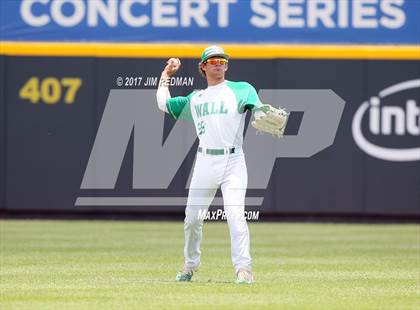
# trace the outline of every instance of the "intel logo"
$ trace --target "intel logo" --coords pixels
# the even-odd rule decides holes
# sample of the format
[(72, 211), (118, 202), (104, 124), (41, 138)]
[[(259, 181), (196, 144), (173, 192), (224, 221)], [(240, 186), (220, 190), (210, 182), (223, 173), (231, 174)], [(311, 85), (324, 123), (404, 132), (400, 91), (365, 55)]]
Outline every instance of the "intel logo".
[[(379, 92), (378, 96), (372, 97), (361, 105), (356, 112), (353, 119), (352, 128), (353, 137), (358, 147), (371, 156), (384, 160), (401, 162), (404, 161), (415, 161), (420, 160), (420, 147), (412, 147), (408, 148), (392, 147), (376, 144), (367, 139), (367, 134), (374, 137), (382, 138), (377, 140), (383, 141), (383, 138), (392, 135), (403, 137), (411, 136), (415, 137), (418, 145), (420, 134), (420, 108), (415, 99), (408, 97), (403, 101), (393, 102), (394, 105), (384, 105), (382, 104), (386, 97), (405, 91), (418, 88), (420, 89), (420, 78), (414, 80), (406, 81), (389, 87)], [(368, 120), (368, 124), (367, 129), (362, 130), (362, 121), (366, 113)], [(416, 97), (418, 97), (419, 91)]]

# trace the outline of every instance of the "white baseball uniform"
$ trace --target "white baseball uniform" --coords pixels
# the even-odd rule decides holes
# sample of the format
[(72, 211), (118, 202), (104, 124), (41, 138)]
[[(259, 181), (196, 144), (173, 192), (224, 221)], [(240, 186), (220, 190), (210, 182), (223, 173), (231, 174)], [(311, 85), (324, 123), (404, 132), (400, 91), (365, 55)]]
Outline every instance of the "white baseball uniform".
[[(193, 120), (199, 140), (199, 146), (190, 186), (184, 222), (185, 240), (184, 256), (186, 266), (193, 269), (197, 269), (200, 263), (200, 245), (202, 237), (203, 218), (199, 216), (206, 213), (218, 188), (221, 187), (224, 203), (224, 207), (230, 231), (232, 260), (236, 273), (240, 267), (251, 270), (250, 244), (248, 228), (244, 215), (244, 207), (247, 184), (247, 170), (244, 155), (242, 149), (246, 109), (251, 110), (262, 105), (260, 100), (255, 90), (249, 83), (225, 81), (217, 85), (210, 86), (203, 90), (195, 91), (185, 97), (170, 98), (168, 88), (159, 90), (157, 95), (159, 107), (177, 119)], [(166, 101), (166, 107), (161, 103)]]

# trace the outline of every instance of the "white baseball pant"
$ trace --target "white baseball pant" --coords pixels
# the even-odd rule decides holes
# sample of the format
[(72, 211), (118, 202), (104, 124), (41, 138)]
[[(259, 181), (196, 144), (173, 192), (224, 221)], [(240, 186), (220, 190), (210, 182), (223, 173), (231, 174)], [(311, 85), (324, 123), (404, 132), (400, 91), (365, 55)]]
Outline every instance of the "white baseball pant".
[(251, 270), (250, 241), (248, 228), (244, 213), (245, 198), (247, 185), (247, 171), (244, 154), (241, 148), (236, 148), (234, 154), (214, 155), (209, 155), (205, 153), (205, 149), (197, 154), (190, 186), (188, 199), (185, 214), (184, 228), (185, 236), (185, 245), (184, 249), (185, 265), (190, 268), (197, 269), (200, 263), (200, 247), (202, 236), (203, 219), (202, 215), (206, 214), (218, 188), (221, 187), (224, 204), (224, 208), (230, 232), (231, 242), (231, 257), (235, 272), (236, 274), (240, 267)]

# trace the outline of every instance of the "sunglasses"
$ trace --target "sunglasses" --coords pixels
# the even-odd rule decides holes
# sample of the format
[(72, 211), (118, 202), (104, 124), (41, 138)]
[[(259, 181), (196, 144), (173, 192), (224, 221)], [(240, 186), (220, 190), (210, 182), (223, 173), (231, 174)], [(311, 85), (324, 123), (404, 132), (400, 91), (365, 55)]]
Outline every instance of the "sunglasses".
[(211, 58), (204, 62), (207, 64), (207, 63), (211, 65), (215, 65), (217, 64), (224, 65), (228, 63), (228, 60), (225, 59)]

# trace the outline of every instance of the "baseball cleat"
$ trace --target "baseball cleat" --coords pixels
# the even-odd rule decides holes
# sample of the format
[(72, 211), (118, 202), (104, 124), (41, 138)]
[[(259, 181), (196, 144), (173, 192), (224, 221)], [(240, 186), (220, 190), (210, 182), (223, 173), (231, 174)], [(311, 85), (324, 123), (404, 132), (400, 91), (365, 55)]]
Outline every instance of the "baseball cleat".
[(177, 273), (176, 278), (175, 280), (178, 282), (190, 282), (192, 278), (194, 270), (191, 268), (187, 268), (189, 267), (184, 266), (182, 270)]
[(239, 269), (235, 283), (240, 284), (252, 284), (254, 281), (253, 276), (251, 271), (246, 269)]

